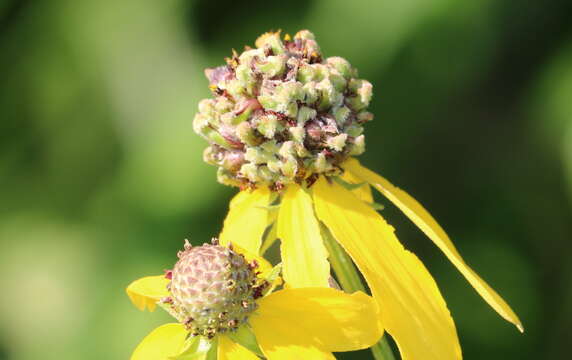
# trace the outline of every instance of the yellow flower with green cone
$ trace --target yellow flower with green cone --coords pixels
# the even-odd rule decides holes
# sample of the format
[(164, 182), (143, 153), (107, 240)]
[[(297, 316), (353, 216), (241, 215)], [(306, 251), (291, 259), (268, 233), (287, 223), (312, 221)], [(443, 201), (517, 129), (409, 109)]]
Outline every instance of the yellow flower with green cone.
[(350, 351), (369, 347), (381, 337), (383, 331), (371, 317), (375, 315), (377, 308), (372, 298), (361, 292), (350, 294), (324, 287), (285, 289), (272, 292), (273, 277), (276, 273), (264, 259), (242, 254), (231, 247), (221, 246), (215, 243), (194, 247), (187, 243), (172, 271), (164, 275), (146, 277), (133, 282), (127, 289), (128, 296), (138, 308), (153, 310), (158, 304), (176, 318), (179, 322), (162, 325), (149, 334), (136, 348), (131, 359), (140, 360), (192, 359), (197, 360), (255, 360), (262, 356), (271, 360), (302, 359), (335, 359), (331, 352)]
[(503, 299), (466, 264), (443, 229), (417, 201), (382, 177), (361, 165), (355, 158), (366, 150), (363, 125), (374, 118), (367, 110), (372, 94), (372, 84), (357, 77), (357, 71), (344, 59), (337, 57), (323, 58), (313, 34), (305, 30), (281, 40), (279, 33), (266, 33), (255, 42), (257, 46), (227, 60), (227, 65), (205, 71), (215, 98), (202, 100), (193, 124), (195, 131), (210, 143), (204, 154), (205, 161), (218, 167), (218, 181), (242, 189), (232, 201), (220, 238), (222, 244), (235, 243), (253, 253), (263, 252), (279, 238), (284, 279), (290, 288), (328, 287), (331, 263), (339, 280), (350, 273), (345, 285), (352, 283), (352, 275), (342, 257), (347, 253), (363, 275), (378, 305), (380, 324), (396, 341), (403, 359), (462, 359), (461, 352), (453, 320), (434, 280), (419, 259), (400, 244), (392, 228), (376, 210), (371, 191), (372, 186), (394, 204), (436, 244), (483, 298), (504, 318), (523, 330), (520, 320)]

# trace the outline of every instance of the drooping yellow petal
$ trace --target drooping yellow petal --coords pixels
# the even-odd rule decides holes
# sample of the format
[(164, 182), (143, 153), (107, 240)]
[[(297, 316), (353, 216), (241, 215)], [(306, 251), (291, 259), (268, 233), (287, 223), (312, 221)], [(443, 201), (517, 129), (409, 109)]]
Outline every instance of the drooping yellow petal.
[(467, 265), (444, 230), (421, 204), (404, 191), (392, 185), (389, 181), (361, 165), (356, 159), (350, 159), (344, 163), (345, 169), (372, 185), (399, 208), (408, 218), (434, 242), (490, 306), (502, 316), (506, 320), (516, 325), (519, 330), (523, 331), (522, 325), (518, 317), (510, 307), (500, 296), (497, 292), (493, 289)]
[(251, 192), (247, 190), (241, 191), (230, 201), (229, 212), (224, 222), (223, 229), (219, 237), (220, 245), (227, 245), (231, 242), (238, 245), (252, 253), (258, 254), (262, 240), (263, 233), (268, 225), (268, 208), (271, 194), (268, 188), (259, 188)]
[(250, 320), (254, 331), (262, 349), (265, 354), (273, 348), (281, 349), (291, 346), (303, 346), (320, 349), (324, 351), (351, 351), (370, 347), (380, 339), (383, 332), (375, 318), (378, 317), (376, 304), (372, 298), (361, 292), (350, 294), (330, 288), (297, 288), (278, 291), (260, 300), (257, 312)]
[(317, 216), (330, 230), (336, 239), (352, 258), (364, 276), (379, 306), (383, 325), (396, 341), (404, 360), (461, 360), (461, 352), (454, 324), (446, 305), (432, 277), (415, 255), (404, 249), (395, 236), (394, 229), (385, 222), (382, 217), (369, 206), (338, 184), (329, 184), (322, 178), (314, 185), (313, 190)]
[(223, 335), (218, 338), (218, 351), (217, 360), (259, 360), (259, 358), (253, 353), (244, 347), (236, 343), (226, 336)]
[(166, 360), (179, 354), (183, 349), (187, 333), (183, 325), (176, 323), (171, 323), (160, 326), (147, 335), (137, 347), (131, 356), (131, 360)]
[(292, 287), (317, 287), (322, 286), (327, 287), (330, 274), (329, 264), (327, 260), (328, 255), (321, 236), (319, 225), (315, 217), (311, 197), (299, 186), (295, 184), (290, 184), (282, 198), (278, 215), (277, 234), (281, 241), (281, 254), (284, 280)]
[[(371, 188), (369, 184), (370, 183), (366, 183), (358, 188), (351, 190), (355, 195), (363, 201), (369, 203), (373, 203), (373, 197)], [(350, 171), (346, 171), (339, 177), (343, 180), (351, 184), (357, 184), (364, 183), (365, 181), (352, 174)]]
[(126, 290), (127, 294), (134, 305), (139, 309), (143, 311), (147, 307), (151, 311), (155, 310), (157, 301), (164, 297), (169, 296), (167, 286), (170, 280), (166, 279), (164, 275), (159, 275), (157, 276), (150, 276), (139, 279), (131, 283)]

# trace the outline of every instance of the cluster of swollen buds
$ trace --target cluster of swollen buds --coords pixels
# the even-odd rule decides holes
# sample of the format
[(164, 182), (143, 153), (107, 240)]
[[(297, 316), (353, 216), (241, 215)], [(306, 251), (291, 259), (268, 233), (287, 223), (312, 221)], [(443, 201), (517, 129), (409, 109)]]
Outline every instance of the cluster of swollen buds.
[(257, 39), (255, 48), (248, 48), (239, 56), (235, 51), (226, 65), (205, 71), (215, 98), (202, 100), (199, 104), (199, 111), (193, 122), (194, 130), (208, 141), (209, 145), (204, 154), (205, 161), (218, 167), (218, 180), (224, 184), (242, 187), (268, 186), (278, 189), (292, 182), (312, 181), (319, 174), (334, 175), (339, 173), (339, 165), (350, 156), (359, 155), (365, 151), (365, 142), (362, 125), (374, 117), (366, 109), (371, 100), (372, 86), (368, 81), (357, 78), (357, 71), (342, 57), (323, 58), (313, 34), (306, 30), (298, 32), (292, 39), (288, 35), (282, 40), (279, 33), (266, 33)]

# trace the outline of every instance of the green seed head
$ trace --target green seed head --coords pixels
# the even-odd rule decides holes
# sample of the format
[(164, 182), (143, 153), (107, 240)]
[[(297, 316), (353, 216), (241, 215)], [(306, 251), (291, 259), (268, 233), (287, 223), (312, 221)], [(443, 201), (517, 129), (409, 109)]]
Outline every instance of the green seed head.
[(187, 241), (184, 251), (178, 252), (179, 259), (172, 271), (168, 272), (167, 276), (172, 278), (169, 287), (171, 296), (162, 300), (163, 306), (184, 325), (193, 336), (200, 335), (211, 338), (217, 334), (237, 329), (257, 307), (255, 300), (259, 294), (255, 269), (257, 264), (249, 264), (242, 255), (229, 248), (217, 245), (216, 243), (193, 247)]
[(339, 172), (339, 165), (349, 156), (359, 155), (365, 151), (363, 124), (373, 119), (373, 115), (366, 110), (371, 100), (373, 86), (368, 81), (357, 78), (357, 71), (342, 57), (332, 57), (324, 59), (313, 34), (306, 29), (297, 33), (292, 40), (288, 35), (282, 40), (279, 33), (266, 33), (258, 38), (254, 49), (248, 48), (241, 54), (234, 53), (225, 66), (205, 70), (214, 99), (202, 100), (194, 120), (194, 130), (210, 143), (203, 157), (206, 162), (219, 167), (218, 178), (221, 183), (242, 187), (268, 186), (273, 189), (279, 189), (292, 182), (300, 183), (317, 175), (336, 176)]

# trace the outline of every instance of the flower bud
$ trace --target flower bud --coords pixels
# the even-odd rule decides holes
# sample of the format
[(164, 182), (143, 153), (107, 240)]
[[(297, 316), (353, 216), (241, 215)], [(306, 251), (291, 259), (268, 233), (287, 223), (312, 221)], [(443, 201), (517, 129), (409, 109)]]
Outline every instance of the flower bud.
[(348, 135), (344, 133), (336, 136), (329, 137), (327, 140), (327, 144), (330, 149), (337, 151), (342, 151), (346, 143), (347, 137)]
[(360, 135), (354, 139), (354, 141), (351, 147), (350, 154), (355, 156), (360, 155), (365, 151), (365, 139), (364, 135)]
[(303, 64), (298, 70), (296, 79), (302, 83), (303, 84), (305, 84), (315, 80), (316, 76), (316, 72), (315, 68), (311, 65), (307, 64)]
[(256, 125), (256, 129), (266, 138), (271, 139), (274, 137), (276, 132), (281, 126), (276, 115), (272, 114), (269, 114), (258, 117)]
[(318, 105), (318, 110), (323, 111), (329, 108), (340, 106), (342, 103), (344, 98), (342, 93), (337, 91), (334, 85), (328, 77), (317, 84), (317, 88), (319, 92), (320, 99)]
[(345, 78), (348, 79), (357, 76), (356, 72), (351, 66), (348, 61), (340, 57), (330, 57), (326, 59), (326, 63), (329, 65)]
[(357, 119), (358, 123), (362, 124), (366, 122), (372, 121), (374, 116), (373, 115), (371, 112), (363, 111), (362, 111), (357, 114)]
[(255, 183), (259, 181), (258, 170), (258, 166), (254, 163), (250, 162), (245, 164), (241, 166), (240, 173), (241, 177), (243, 177), (247, 178), (250, 182)]
[(248, 122), (244, 122), (239, 124), (236, 128), (236, 132), (237, 136), (241, 142), (247, 145), (252, 146), (256, 146), (260, 144), (262, 140), (256, 134), (252, 125)]
[(351, 113), (351, 110), (347, 107), (345, 106), (341, 106), (343, 107), (337, 108), (334, 112), (334, 116), (338, 125), (338, 126), (343, 127)]
[(284, 73), (286, 67), (286, 63), (287, 57), (284, 55), (277, 56), (267, 56), (264, 62), (259, 62), (256, 66), (258, 70), (268, 77), (271, 78), (278, 76)]
[(281, 168), (282, 173), (287, 177), (292, 178), (296, 176), (296, 173), (298, 169), (298, 165), (295, 157), (293, 156), (288, 156), (283, 162)]
[(256, 40), (255, 44), (257, 48), (267, 48), (271, 49), (273, 54), (280, 54), (284, 53), (285, 49), (283, 44), (280, 38), (280, 32), (275, 33), (269, 32), (262, 35)]
[(300, 126), (296, 126), (298, 127), (291, 127), (289, 130), (291, 134), (293, 142), (302, 143), (304, 140), (306, 132), (305, 131), (304, 127)]
[(331, 165), (327, 160), (325, 155), (323, 152), (318, 154), (313, 165), (316, 172), (321, 173), (326, 172), (331, 169)]
[(254, 164), (261, 164), (266, 163), (266, 157), (262, 149), (258, 147), (249, 147), (246, 151), (244, 156), (245, 160), (246, 160)]
[(304, 106), (300, 108), (299, 108), (297, 116), (297, 122), (299, 126), (303, 126), (306, 122), (307, 121), (316, 117), (317, 113), (315, 109), (308, 107)]
[(355, 111), (360, 111), (364, 109), (369, 105), (372, 95), (372, 84), (365, 80), (351, 80), (349, 84), (349, 90), (355, 95), (348, 98), (347, 101), (348, 105)]
[(283, 157), (284, 158), (295, 155), (295, 149), (294, 142), (292, 141), (285, 141), (280, 148), (279, 153), (279, 155)]

